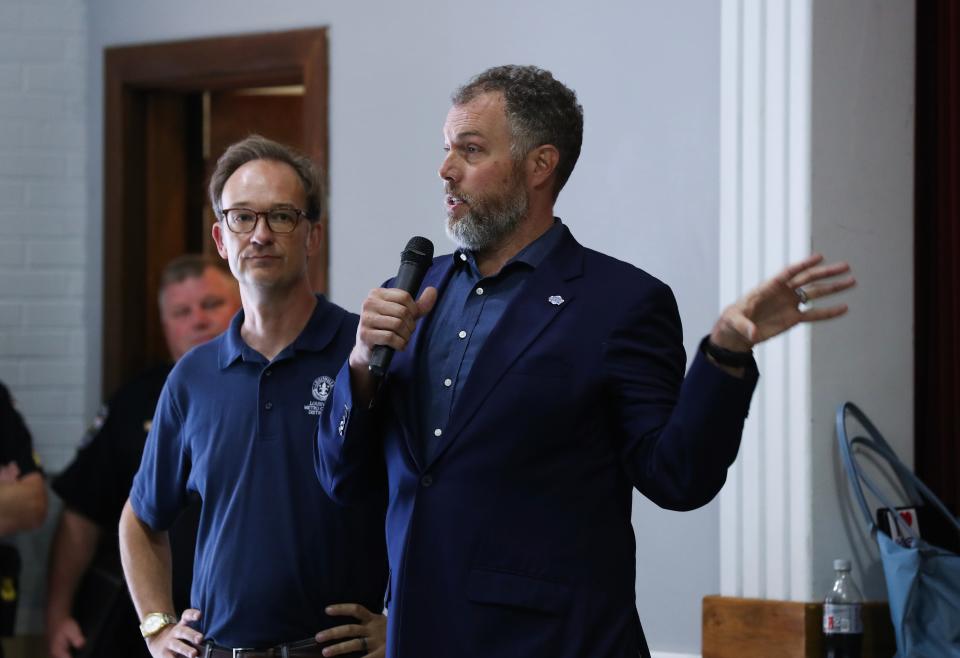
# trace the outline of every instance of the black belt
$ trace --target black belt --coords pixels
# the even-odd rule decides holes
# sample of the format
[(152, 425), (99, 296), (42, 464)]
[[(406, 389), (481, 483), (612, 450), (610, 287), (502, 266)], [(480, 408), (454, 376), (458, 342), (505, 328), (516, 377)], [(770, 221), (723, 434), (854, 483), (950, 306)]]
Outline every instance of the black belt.
[(204, 652), (201, 654), (202, 658), (297, 658), (322, 657), (322, 647), (312, 638), (304, 640), (282, 644), (272, 647), (263, 649), (241, 648), (225, 648), (208, 643), (204, 644)]

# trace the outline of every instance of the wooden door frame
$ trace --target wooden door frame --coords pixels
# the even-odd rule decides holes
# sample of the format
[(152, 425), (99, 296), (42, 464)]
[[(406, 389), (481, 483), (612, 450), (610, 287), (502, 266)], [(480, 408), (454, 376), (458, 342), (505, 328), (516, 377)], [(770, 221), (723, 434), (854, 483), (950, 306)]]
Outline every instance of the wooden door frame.
[[(106, 48), (104, 56), (105, 93), (104, 138), (104, 228), (102, 389), (106, 395), (147, 365), (142, 337), (146, 334), (143, 303), (155, 304), (155, 299), (144, 299), (145, 263), (148, 229), (144, 220), (144, 138), (147, 119), (145, 96), (152, 91), (194, 92), (295, 84), (303, 86), (303, 151), (327, 172), (328, 151), (328, 72), (326, 28), (310, 28), (299, 30)], [(325, 240), (320, 254), (322, 278), (317, 284), (318, 289), (327, 290), (328, 250)], [(323, 221), (328, 224), (329, 218), (325, 211)]]

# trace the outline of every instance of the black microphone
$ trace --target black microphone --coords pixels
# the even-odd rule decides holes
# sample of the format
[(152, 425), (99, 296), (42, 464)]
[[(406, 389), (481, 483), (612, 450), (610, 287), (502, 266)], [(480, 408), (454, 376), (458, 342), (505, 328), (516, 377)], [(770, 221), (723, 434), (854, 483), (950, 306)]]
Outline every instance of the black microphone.
[[(434, 245), (430, 240), (419, 236), (415, 236), (410, 239), (401, 255), (401, 261), (394, 287), (408, 292), (411, 296), (415, 297), (421, 285), (426, 272), (432, 261), (434, 250)], [(382, 378), (388, 369), (394, 353), (394, 348), (384, 345), (378, 345), (374, 347), (369, 367), (370, 372), (376, 377)]]

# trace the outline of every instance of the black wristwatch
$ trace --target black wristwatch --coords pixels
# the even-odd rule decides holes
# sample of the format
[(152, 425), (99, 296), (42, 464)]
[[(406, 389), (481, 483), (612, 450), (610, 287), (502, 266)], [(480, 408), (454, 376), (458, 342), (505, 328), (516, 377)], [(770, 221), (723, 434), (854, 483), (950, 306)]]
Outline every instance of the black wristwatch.
[(736, 368), (742, 368), (747, 367), (753, 363), (753, 351), (739, 352), (726, 349), (713, 344), (707, 335), (703, 340), (701, 344), (701, 350), (719, 364), (724, 366)]

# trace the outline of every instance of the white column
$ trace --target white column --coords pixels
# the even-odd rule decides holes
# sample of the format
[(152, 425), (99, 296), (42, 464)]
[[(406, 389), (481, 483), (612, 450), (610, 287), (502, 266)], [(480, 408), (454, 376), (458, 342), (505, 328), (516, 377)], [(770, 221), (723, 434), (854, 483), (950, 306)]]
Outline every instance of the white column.
[[(724, 0), (722, 9), (721, 96), (720, 283), (721, 306), (726, 305), (760, 281), (777, 273), (786, 263), (804, 257), (810, 249), (810, 120), (811, 0)], [(728, 596), (805, 600), (810, 597), (810, 412), (809, 408), (810, 336), (806, 326), (761, 346), (755, 351), (762, 375), (745, 430), (740, 455), (720, 496), (721, 594)]]
[(851, 505), (846, 475), (839, 462), (833, 428), (834, 407), (848, 399), (865, 408), (908, 462), (912, 454), (912, 386), (913, 80), (915, 17), (913, 3), (874, 0), (723, 0), (721, 34), (720, 249), (721, 307), (813, 249), (824, 251), (830, 260), (848, 259), (861, 284), (842, 298), (852, 310), (840, 321), (800, 327), (756, 349), (761, 375), (738, 458), (720, 498), (721, 594), (728, 596), (801, 601), (817, 600), (829, 586), (833, 557), (851, 557), (855, 575), (869, 600), (886, 597), (874, 546), (858, 510)]

